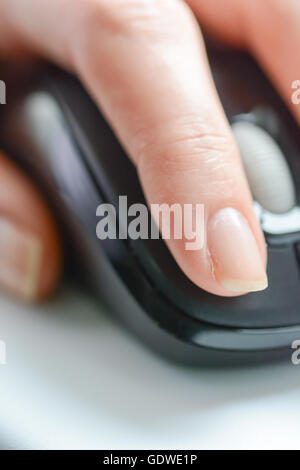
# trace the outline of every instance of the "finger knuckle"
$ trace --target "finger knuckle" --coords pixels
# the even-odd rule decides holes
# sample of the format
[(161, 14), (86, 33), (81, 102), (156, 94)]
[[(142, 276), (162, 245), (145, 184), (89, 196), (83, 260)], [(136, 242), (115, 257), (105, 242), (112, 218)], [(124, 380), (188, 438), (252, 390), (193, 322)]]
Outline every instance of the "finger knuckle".
[(195, 133), (190, 133), (189, 135), (176, 138), (164, 143), (158, 149), (156, 143), (148, 143), (141, 149), (139, 159), (145, 162), (158, 164), (167, 171), (181, 171), (187, 169), (191, 170), (196, 169), (201, 165), (202, 170), (208, 172), (215, 171), (231, 164), (233, 153), (233, 145), (230, 137), (225, 134), (216, 132), (199, 131)]
[(236, 163), (234, 147), (230, 138), (225, 133), (211, 132), (200, 132), (177, 139), (173, 139), (164, 144), (149, 143), (141, 150), (138, 161), (138, 170), (140, 174), (160, 174), (164, 176), (163, 180), (165, 185), (169, 181), (183, 181), (187, 179), (196, 183), (199, 193), (207, 193), (227, 195), (229, 197), (235, 189), (236, 182), (233, 176), (236, 172), (234, 170)]
[(124, 35), (129, 35), (148, 32), (147, 30), (160, 30), (163, 23), (171, 25), (175, 16), (178, 16), (178, 11), (181, 10), (183, 2), (180, 0), (91, 0), (85, 0), (84, 5), (83, 26), (85, 31), (91, 32), (95, 31), (97, 32), (105, 30), (113, 34)]

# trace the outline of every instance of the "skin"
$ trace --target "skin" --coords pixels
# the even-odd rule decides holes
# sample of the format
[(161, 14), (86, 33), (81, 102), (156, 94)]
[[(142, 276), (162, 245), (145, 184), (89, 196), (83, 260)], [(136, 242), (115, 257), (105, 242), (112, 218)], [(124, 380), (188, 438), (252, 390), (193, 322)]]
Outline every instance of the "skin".
[[(210, 216), (225, 207), (234, 207), (242, 213), (252, 229), (264, 263), (266, 263), (266, 251), (263, 235), (253, 212), (251, 197), (237, 148), (211, 78), (199, 25), (209, 33), (230, 44), (250, 50), (265, 70), (291, 109), (300, 125), (300, 107), (291, 104), (291, 83), (300, 77), (300, 0), (212, 0), (208, 2), (197, 0), (52, 0), (0, 0), (0, 55), (8, 57), (40, 56), (49, 59), (74, 72), (80, 77), (110, 123), (136, 167), (147, 199), (149, 203), (205, 203), (206, 224)], [(28, 180), (5, 156), (0, 157), (0, 179), (5, 178), (6, 184), (14, 188), (13, 197), (6, 199), (0, 191), (0, 209), (10, 212), (17, 220), (27, 213), (35, 216), (22, 221), (27, 226), (33, 218), (45, 248), (48, 269), (42, 269), (37, 297), (45, 297), (51, 293), (59, 275), (61, 262), (61, 250), (55, 224), (44, 202)], [(195, 284), (217, 295), (232, 295), (218, 283), (212, 271), (208, 250), (190, 252), (184, 249), (185, 240), (169, 240), (168, 245), (179, 266)], [(19, 197), (26, 201), (28, 211), (20, 213)]]

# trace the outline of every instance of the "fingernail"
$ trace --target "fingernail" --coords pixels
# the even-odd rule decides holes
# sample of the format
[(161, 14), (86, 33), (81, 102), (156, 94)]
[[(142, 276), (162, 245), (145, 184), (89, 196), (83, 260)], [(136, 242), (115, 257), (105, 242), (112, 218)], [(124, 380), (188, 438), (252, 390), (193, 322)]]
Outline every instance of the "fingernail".
[(216, 279), (225, 288), (233, 292), (242, 292), (259, 291), (265, 289), (268, 285), (267, 277), (262, 258), (254, 235), (245, 217), (237, 210), (229, 207), (221, 210), (216, 213), (209, 222), (208, 227), (208, 243), (214, 266)]
[(31, 300), (36, 297), (41, 263), (42, 248), (41, 243), (37, 236), (33, 235), (27, 230), (23, 229), (21, 225), (16, 224), (5, 218), (0, 218), (0, 283), (1, 287), (25, 300)]

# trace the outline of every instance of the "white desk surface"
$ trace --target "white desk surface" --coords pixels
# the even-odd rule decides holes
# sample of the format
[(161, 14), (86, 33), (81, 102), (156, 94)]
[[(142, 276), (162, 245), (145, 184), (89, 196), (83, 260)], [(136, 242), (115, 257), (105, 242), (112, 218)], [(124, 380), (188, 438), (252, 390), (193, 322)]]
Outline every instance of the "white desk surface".
[(0, 298), (0, 338), (7, 343), (7, 364), (0, 367), (0, 448), (35, 449), (179, 449), (300, 448), (299, 432), (300, 414), (300, 367), (283, 364), (228, 370), (187, 369), (169, 364), (151, 354), (107, 315), (96, 302), (68, 286), (63, 289), (57, 298), (48, 305), (35, 308), (19, 305), (6, 298)]

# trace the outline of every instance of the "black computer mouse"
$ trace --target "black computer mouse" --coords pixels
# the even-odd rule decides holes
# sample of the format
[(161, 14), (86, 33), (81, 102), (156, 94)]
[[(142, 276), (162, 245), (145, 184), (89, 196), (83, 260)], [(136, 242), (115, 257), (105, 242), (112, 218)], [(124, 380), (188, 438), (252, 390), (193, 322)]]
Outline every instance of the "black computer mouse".
[(292, 341), (300, 339), (300, 278), (299, 271), (300, 237), (300, 211), (298, 204), (300, 181), (300, 136), (299, 129), (287, 108), (253, 59), (245, 53), (213, 45), (207, 48), (216, 85), (225, 110), (233, 128), (237, 125), (237, 136), (243, 147), (243, 128), (252, 125), (271, 137), (287, 160), (287, 168), (293, 180), (294, 191), (279, 210), (271, 210), (258, 200), (257, 208), (268, 246), (268, 269), (269, 287), (263, 291), (232, 298), (218, 297), (203, 291), (189, 280), (176, 264), (162, 239), (113, 239), (99, 240), (96, 235), (97, 218), (96, 209), (101, 203), (111, 203), (118, 207), (118, 196), (126, 194), (129, 204), (145, 202), (135, 169), (97, 107), (76, 78), (56, 68), (47, 68), (41, 77), (19, 91), (17, 98), (6, 105), (1, 126), (2, 142), (6, 150), (16, 157), (36, 177), (55, 207), (67, 234), (67, 239), (73, 248), (73, 256), (83, 277), (100, 297), (144, 342), (167, 357), (186, 364), (230, 364), (290, 357)]

